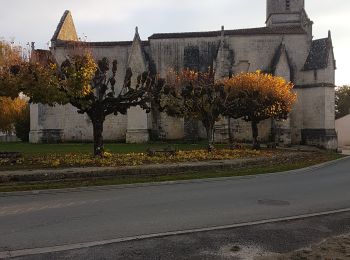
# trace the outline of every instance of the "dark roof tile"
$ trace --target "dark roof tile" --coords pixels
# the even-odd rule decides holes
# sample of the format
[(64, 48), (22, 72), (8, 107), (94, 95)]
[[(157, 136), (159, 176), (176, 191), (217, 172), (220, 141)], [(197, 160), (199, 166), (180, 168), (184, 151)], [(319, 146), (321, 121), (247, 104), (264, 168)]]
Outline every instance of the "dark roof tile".
[(326, 38), (322, 39), (314, 40), (311, 45), (310, 51), (305, 64), (304, 66), (304, 70), (314, 70), (327, 68), (328, 64), (329, 57), (329, 53), (332, 47), (331, 42), (329, 38)]

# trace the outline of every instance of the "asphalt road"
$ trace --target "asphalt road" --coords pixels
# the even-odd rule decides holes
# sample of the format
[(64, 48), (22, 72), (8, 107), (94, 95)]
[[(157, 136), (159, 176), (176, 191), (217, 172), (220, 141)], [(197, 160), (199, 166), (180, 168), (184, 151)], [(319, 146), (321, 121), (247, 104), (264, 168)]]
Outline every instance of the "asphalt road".
[[(282, 254), (304, 249), (321, 242), (332, 237), (349, 234), (350, 230), (350, 212), (290, 221), (286, 221), (261, 225), (243, 227), (237, 228), (164, 237), (118, 243), (107, 244), (105, 245), (58, 252), (39, 254), (15, 258), (12, 260), (65, 260), (69, 259), (80, 260), (94, 260), (98, 259), (109, 260), (253, 260), (258, 260), (262, 256), (266, 256), (262, 259), (267, 259), (271, 260), (271, 256), (282, 253)], [(349, 259), (350, 255), (345, 256), (344, 248), (340, 245), (336, 248), (342, 253), (343, 257), (335, 258), (326, 257), (312, 258), (299, 257), (287, 258), (283, 258), (284, 260), (299, 259)], [(327, 250), (322, 250), (322, 253), (327, 254)], [(349, 247), (345, 251), (349, 251)]]
[(322, 168), (291, 173), (265, 175), (217, 180), (186, 182), (175, 184), (168, 184), (118, 188), (99, 188), (71, 191), (42, 192), (37, 194), (29, 194), (0, 197), (0, 251), (45, 247), (111, 239), (164, 232), (202, 228), (275, 218), (340, 209), (350, 207), (350, 157), (334, 164)]

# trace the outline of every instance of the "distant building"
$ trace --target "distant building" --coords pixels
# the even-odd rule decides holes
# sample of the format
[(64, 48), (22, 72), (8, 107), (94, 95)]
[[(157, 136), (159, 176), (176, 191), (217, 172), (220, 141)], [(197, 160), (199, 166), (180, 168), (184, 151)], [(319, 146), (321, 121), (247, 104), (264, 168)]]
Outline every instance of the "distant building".
[[(179, 70), (186, 68), (203, 71), (212, 66), (218, 78), (245, 72), (260, 70), (280, 76), (294, 83), (298, 99), (288, 120), (277, 124), (280, 143), (285, 145), (302, 143), (332, 149), (337, 149), (337, 137), (335, 129), (335, 61), (331, 33), (326, 38), (314, 40), (312, 32), (313, 25), (304, 8), (304, 0), (267, 0), (266, 26), (258, 28), (210, 31), (204, 32), (170, 33), (153, 34), (147, 41), (141, 41), (137, 29), (133, 41), (105, 42), (96, 42), (82, 43), (89, 46), (97, 60), (106, 57), (118, 60), (117, 84), (122, 85), (126, 69), (130, 66), (135, 76), (150, 68), (154, 69), (163, 77), (169, 69)], [(147, 114), (139, 108), (131, 108), (127, 115), (109, 116), (105, 123), (104, 138), (108, 140), (133, 142), (147, 142), (150, 137), (164, 139), (180, 139), (190, 135), (203, 136), (202, 127), (195, 122), (170, 117), (157, 111)], [(30, 141), (35, 143), (57, 141), (88, 141), (93, 139), (91, 123), (87, 115), (79, 115), (71, 105), (51, 107), (39, 104), (31, 106), (31, 124)], [(53, 55), (60, 64), (65, 60), (69, 43), (78, 39), (71, 13), (66, 10), (51, 41), (51, 51), (37, 50), (39, 56)], [(231, 120), (235, 138), (242, 141), (251, 139), (250, 124), (240, 120)], [(228, 140), (228, 129), (227, 120), (222, 119), (215, 127), (215, 140), (222, 141)], [(271, 130), (271, 120), (267, 120), (259, 124), (262, 141), (267, 140)]]
[(338, 137), (339, 147), (350, 147), (350, 114), (336, 120), (335, 123), (336, 133), (337, 131)]

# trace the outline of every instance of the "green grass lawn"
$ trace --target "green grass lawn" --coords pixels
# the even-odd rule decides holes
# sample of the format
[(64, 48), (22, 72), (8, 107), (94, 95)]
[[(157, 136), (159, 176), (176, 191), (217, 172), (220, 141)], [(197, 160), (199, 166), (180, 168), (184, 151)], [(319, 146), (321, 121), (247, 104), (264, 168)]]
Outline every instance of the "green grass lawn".
[[(75, 143), (53, 144), (37, 144), (23, 143), (17, 142), (19, 143), (0, 143), (0, 151), (13, 152), (19, 152), (25, 155), (38, 155), (50, 153), (60, 154), (73, 153), (93, 153), (93, 143)], [(145, 152), (149, 148), (165, 148), (169, 146), (173, 147), (179, 150), (193, 150), (206, 148), (205, 142), (201, 142), (197, 144), (177, 143), (172, 143), (154, 142), (156, 143), (136, 144), (114, 143), (109, 143), (105, 144), (105, 150), (109, 152), (116, 153), (132, 153)]]

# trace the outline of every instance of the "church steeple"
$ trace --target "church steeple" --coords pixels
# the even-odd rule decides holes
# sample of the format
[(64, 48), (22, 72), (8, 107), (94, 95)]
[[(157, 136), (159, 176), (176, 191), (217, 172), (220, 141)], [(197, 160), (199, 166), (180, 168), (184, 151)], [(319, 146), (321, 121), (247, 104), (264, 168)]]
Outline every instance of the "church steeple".
[(267, 10), (266, 23), (268, 27), (278, 26), (301, 25), (304, 13), (305, 13), (305, 4), (304, 0), (267, 0)]

